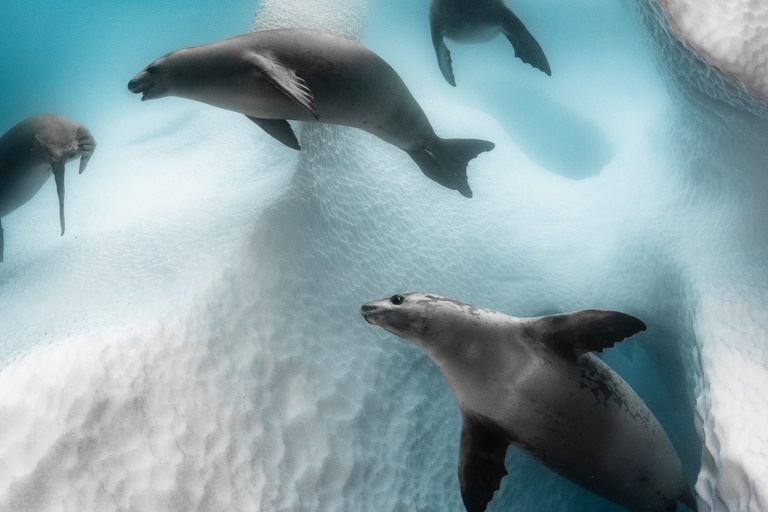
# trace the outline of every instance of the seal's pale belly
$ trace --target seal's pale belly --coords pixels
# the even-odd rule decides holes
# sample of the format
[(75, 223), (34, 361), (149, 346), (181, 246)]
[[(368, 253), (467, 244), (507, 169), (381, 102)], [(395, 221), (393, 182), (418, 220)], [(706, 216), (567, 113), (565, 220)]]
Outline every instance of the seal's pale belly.
[(398, 101), (393, 101), (393, 95), (375, 84), (366, 84), (363, 80), (350, 84), (349, 80), (335, 82), (332, 88), (328, 82), (332, 74), (317, 75), (306, 71), (301, 73), (312, 91), (319, 115), (318, 120), (308, 111), (277, 89), (261, 76), (233, 79), (223, 91), (221, 86), (212, 89), (201, 88), (190, 94), (190, 98), (256, 118), (267, 119), (281, 119), (311, 122), (318, 122), (355, 127), (366, 131), (402, 149), (410, 149), (423, 144), (425, 139), (434, 133), (421, 107), (408, 95), (405, 102), (401, 95)]
[(219, 87), (212, 90), (200, 89), (189, 95), (190, 99), (194, 99), (214, 106), (243, 114), (247, 116), (265, 119), (287, 119), (305, 121), (311, 121), (315, 120), (310, 113), (283, 94), (262, 78), (255, 77), (246, 81), (239, 81), (226, 88)]
[(455, 25), (445, 30), (444, 36), (449, 39), (461, 43), (481, 43), (489, 41), (496, 37), (500, 32), (500, 25), (478, 24)]

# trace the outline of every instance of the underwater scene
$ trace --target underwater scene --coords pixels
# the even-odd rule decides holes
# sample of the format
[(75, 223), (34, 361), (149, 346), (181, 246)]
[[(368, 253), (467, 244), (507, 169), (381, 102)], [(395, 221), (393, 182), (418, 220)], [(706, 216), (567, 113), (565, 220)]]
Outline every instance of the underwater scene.
[(465, 511), (766, 511), (768, 502), (768, 6), (745, 0), (207, 0), (106, 3), (93, 0), (4, 0), (0, 10), (0, 511)]

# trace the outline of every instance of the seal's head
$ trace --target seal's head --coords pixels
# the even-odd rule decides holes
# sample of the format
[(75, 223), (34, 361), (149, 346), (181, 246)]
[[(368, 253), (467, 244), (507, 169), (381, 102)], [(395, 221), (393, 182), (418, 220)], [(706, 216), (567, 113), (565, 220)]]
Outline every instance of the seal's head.
[(414, 292), (394, 295), (390, 298), (366, 303), (361, 308), (361, 313), (367, 322), (379, 326), (400, 337), (410, 340), (429, 352), (428, 347), (436, 347), (449, 342), (453, 335), (464, 330), (470, 308), (478, 309), (451, 299), (431, 294)]
[(405, 333), (413, 332), (417, 330), (416, 326), (414, 325), (421, 315), (418, 315), (414, 309), (415, 299), (414, 294), (396, 294), (389, 298), (371, 302), (364, 304), (361, 308), (361, 314), (367, 322), (373, 325), (378, 325), (395, 334), (402, 337), (408, 337)]
[(186, 98), (205, 102), (219, 106), (223, 103), (227, 103), (227, 99), (230, 94), (229, 89), (233, 82), (237, 83), (237, 74), (242, 72), (240, 54), (236, 52), (221, 52), (216, 44), (178, 49), (163, 55), (150, 64), (129, 81), (128, 88), (131, 92), (142, 94), (142, 101), (170, 96)]
[(61, 116), (53, 114), (44, 114), (36, 117), (39, 127), (35, 135), (36, 149), (51, 166), (55, 169), (76, 158), (80, 158), (80, 164), (79, 173), (83, 172), (95, 150), (96, 142), (92, 134), (87, 128)]
[(132, 93), (142, 93), (142, 101), (169, 96), (171, 87), (171, 80), (168, 62), (170, 53), (154, 61), (129, 81), (128, 88)]

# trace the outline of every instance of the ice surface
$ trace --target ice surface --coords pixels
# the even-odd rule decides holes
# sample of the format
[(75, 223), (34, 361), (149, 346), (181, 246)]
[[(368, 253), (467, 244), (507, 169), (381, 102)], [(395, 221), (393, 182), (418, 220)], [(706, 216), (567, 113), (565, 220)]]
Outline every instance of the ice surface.
[[(486, 138), (498, 146), (470, 163), (471, 201), (426, 179), (404, 153), (361, 131), (315, 125), (300, 126), (301, 153), (282, 147), (242, 116), (177, 99), (140, 103), (123, 89), (131, 74), (168, 49), (141, 48), (105, 109), (94, 109), (88, 122), (100, 145), (83, 176), (68, 170), (68, 236), (57, 237), (55, 193), (48, 188), (6, 219), (6, 261), (0, 268), (0, 511), (160, 510), (335, 511), (461, 510), (456, 471), (460, 418), (456, 404), (438, 370), (414, 347), (364, 323), (358, 312), (362, 302), (400, 291), (426, 290), (520, 316), (593, 307), (624, 310), (648, 322), (648, 332), (609, 351), (604, 357), (639, 392), (667, 430), (707, 511), (766, 509), (766, 349), (768, 281), (765, 275), (765, 127), (758, 117), (722, 104), (717, 94), (706, 96), (701, 64), (667, 34), (656, 11), (641, 10), (671, 95), (666, 92), (629, 5), (613, 1), (521, 3), (515, 8), (547, 52), (554, 73), (551, 80), (515, 59), (506, 40), (452, 49), (459, 88), (446, 86), (433, 59), (425, 5), (406, 0), (261, 0), (254, 23), (257, 28), (304, 24), (326, 27), (363, 40), (402, 75), (441, 136)], [(617, 511), (621, 509), (561, 479), (517, 450), (509, 450), (507, 477), (489, 510)], [(525, 120), (539, 112), (569, 121), (547, 131), (544, 120)]]
[(740, 81), (754, 94), (764, 97), (768, 96), (768, 6), (764, 2), (744, 0), (715, 0), (704, 2), (693, 0), (658, 0), (673, 30), (678, 34), (714, 67)]
[[(768, 242), (765, 221), (765, 194), (768, 189), (766, 103), (711, 67), (726, 69), (734, 62), (759, 64), (760, 58), (749, 53), (765, 44), (764, 9), (753, 3), (719, 5), (720, 17), (704, 16), (717, 2), (690, 9), (686, 2), (666, 2), (666, 12), (679, 16), (701, 14), (697, 28), (722, 34), (751, 33), (752, 46), (732, 46), (719, 56), (699, 47), (701, 32), (693, 27), (684, 33), (689, 47), (670, 35), (660, 11), (645, 4), (644, 16), (656, 40), (656, 50), (664, 73), (674, 85), (675, 103), (666, 138), (669, 171), (678, 173), (686, 182), (685, 208), (699, 220), (698, 227), (689, 222), (678, 243), (681, 260), (686, 262), (692, 293), (690, 309), (702, 370), (698, 387), (697, 413), (702, 424), (704, 454), (697, 486), (698, 494), (716, 510), (764, 510), (768, 505), (768, 465), (764, 454), (768, 451), (768, 438), (765, 434), (768, 404), (763, 392), (768, 384), (768, 353), (765, 349), (768, 321), (765, 305), (768, 298), (768, 277), (764, 263)], [(734, 74), (752, 88), (752, 80), (764, 80), (765, 66), (741, 70), (751, 76)], [(691, 46), (699, 50), (712, 64), (702, 64), (701, 55), (691, 51)], [(714, 35), (705, 39), (708, 45), (722, 44)]]

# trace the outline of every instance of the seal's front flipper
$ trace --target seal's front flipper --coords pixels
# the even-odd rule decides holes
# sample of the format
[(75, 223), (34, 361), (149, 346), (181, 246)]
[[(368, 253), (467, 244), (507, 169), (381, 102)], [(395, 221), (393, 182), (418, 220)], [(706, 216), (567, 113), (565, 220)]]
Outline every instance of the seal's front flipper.
[(505, 457), (507, 448), (510, 443), (501, 429), (488, 419), (465, 412), (463, 416), (463, 422), (460, 447), (459, 468), (459, 480), (462, 497), (467, 512), (484, 512), (492, 498), (495, 491), (499, 489), (501, 480), (507, 473), (505, 466)]
[(437, 21), (438, 17), (430, 13), (430, 21), (432, 42), (434, 46), (439, 67), (446, 81), (452, 86), (456, 86), (455, 78), (453, 73), (450, 53), (444, 41), (442, 26)]
[(59, 211), (61, 231), (61, 235), (63, 236), (65, 229), (64, 204), (64, 196), (65, 192), (64, 179), (64, 175), (65, 165), (63, 161), (55, 162), (52, 167), (56, 185), (59, 204)]
[(510, 10), (505, 8), (502, 18), (502, 31), (512, 45), (515, 51), (515, 55), (523, 61), (542, 71), (549, 76), (551, 76), (551, 70), (547, 59), (540, 45), (527, 29), (520, 19)]
[(601, 351), (605, 348), (609, 348), (626, 338), (646, 329), (645, 323), (633, 316), (615, 311), (593, 310), (583, 310), (575, 312), (553, 315), (530, 319), (529, 325), (534, 336), (554, 350), (567, 355), (577, 358), (583, 354), (592, 351)]
[(294, 70), (273, 59), (257, 53), (254, 53), (249, 56), (250, 61), (265, 78), (275, 87), (295, 102), (310, 112), (315, 119), (319, 119), (319, 114), (312, 91), (303, 79), (297, 75)]
[(427, 145), (407, 152), (419, 166), (423, 173), (431, 179), (448, 188), (459, 191), (464, 197), (471, 198), (472, 192), (468, 183), (466, 168), (470, 160), (476, 157), (479, 153), (489, 151), (496, 146), (491, 142), (478, 139), (442, 139), (435, 136)]
[(297, 138), (290, 125), (286, 120), (276, 119), (263, 119), (249, 116), (245, 116), (249, 119), (263, 129), (263, 130), (274, 138), (290, 148), (297, 150), (301, 149)]
[(83, 126), (79, 126), (77, 130), (78, 144), (78, 148), (80, 155), (79, 173), (81, 174), (85, 169), (96, 148), (96, 141), (88, 129)]

